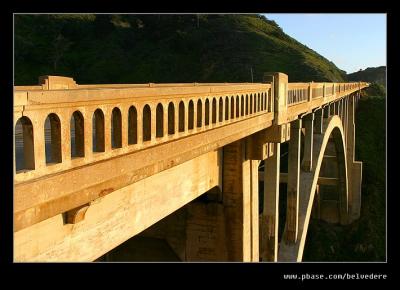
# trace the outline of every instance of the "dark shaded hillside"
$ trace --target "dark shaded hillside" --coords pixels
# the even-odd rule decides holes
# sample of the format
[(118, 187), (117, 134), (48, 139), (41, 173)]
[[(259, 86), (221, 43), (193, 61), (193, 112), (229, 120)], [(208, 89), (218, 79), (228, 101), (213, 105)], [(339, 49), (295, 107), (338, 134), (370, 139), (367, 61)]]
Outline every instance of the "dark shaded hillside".
[(382, 85), (386, 87), (386, 66), (381, 66), (379, 67), (371, 67), (364, 70), (362, 70), (347, 75), (347, 80), (352, 81), (363, 81), (372, 83), (376, 83)]
[(254, 82), (261, 82), (263, 73), (269, 71), (279, 71), (289, 74), (289, 81), (342, 81), (346, 74), (329, 61), (287, 35), (274, 22), (257, 15), (92, 15), (15, 15), (15, 85), (37, 84), (38, 76), (47, 74), (71, 76), (79, 83), (136, 83), (159, 82), (251, 82), (251, 68)]

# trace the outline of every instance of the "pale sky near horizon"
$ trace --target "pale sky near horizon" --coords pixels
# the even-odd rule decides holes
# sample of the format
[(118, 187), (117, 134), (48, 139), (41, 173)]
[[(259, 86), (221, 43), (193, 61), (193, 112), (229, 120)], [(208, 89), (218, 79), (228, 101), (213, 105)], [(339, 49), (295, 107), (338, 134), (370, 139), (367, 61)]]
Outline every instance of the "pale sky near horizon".
[(343, 13), (339, 14), (307, 13), (268, 13), (264, 15), (270, 20), (274, 20), (283, 30), (284, 32), (315, 51), (334, 63), (337, 67), (350, 73), (369, 67), (386, 66), (386, 14), (379, 13), (371, 14), (363, 14)]

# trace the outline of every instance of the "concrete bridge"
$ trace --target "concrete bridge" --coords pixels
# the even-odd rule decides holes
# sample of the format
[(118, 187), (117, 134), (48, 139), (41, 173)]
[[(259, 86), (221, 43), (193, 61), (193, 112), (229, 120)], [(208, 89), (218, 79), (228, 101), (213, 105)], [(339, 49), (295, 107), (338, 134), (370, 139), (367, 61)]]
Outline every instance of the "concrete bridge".
[[(265, 73), (263, 83), (125, 84), (79, 85), (71, 78), (52, 76), (40, 77), (38, 86), (16, 86), (14, 92), (14, 124), (16, 132), (15, 162), (14, 189), (14, 261), (94, 261), (125, 241), (137, 235), (153, 236), (164, 238), (182, 261), (301, 261), (311, 217), (346, 225), (360, 216), (362, 163), (354, 160), (355, 130), (354, 124), (356, 103), (367, 83), (288, 83), (288, 76), (282, 73)], [(284, 210), (286, 219), (279, 222), (279, 183), (287, 185)], [(281, 170), (281, 144), (288, 144), (287, 173)], [(285, 222), (281, 239), (278, 232), (280, 222)], [(264, 190), (259, 199), (259, 184)]]

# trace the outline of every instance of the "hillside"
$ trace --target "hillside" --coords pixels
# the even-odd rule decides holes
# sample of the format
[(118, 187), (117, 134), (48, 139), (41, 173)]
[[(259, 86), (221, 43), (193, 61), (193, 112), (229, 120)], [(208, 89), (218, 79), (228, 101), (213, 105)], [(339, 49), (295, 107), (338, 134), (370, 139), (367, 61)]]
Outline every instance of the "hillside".
[(38, 76), (47, 74), (71, 76), (79, 83), (133, 83), (162, 82), (252, 82), (251, 69), (253, 73), (253, 82), (260, 82), (265, 71), (277, 71), (288, 73), (290, 82), (303, 81), (342, 81), (345, 77), (345, 72), (341, 71), (331, 62), (284, 33), (276, 23), (258, 15), (87, 15), (15, 15), (15, 85), (37, 84)]
[(379, 67), (370, 67), (364, 70), (362, 70), (347, 75), (347, 80), (352, 81), (363, 81), (380, 84), (386, 87), (386, 66), (381, 66)]

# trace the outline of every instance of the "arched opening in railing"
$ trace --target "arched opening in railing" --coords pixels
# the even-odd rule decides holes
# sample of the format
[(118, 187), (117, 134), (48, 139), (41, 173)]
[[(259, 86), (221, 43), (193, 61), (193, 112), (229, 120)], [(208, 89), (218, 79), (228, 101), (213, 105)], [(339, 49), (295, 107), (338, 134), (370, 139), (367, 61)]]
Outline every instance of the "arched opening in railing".
[(34, 146), (33, 127), (32, 123), (28, 117), (23, 116), (16, 122), (15, 131), (15, 163), (16, 171), (23, 170), (31, 170), (35, 169), (34, 150)]
[(71, 158), (78, 157), (84, 157), (84, 119), (82, 114), (80, 111), (76, 111), (72, 114), (70, 122), (71, 154)]
[(266, 93), (262, 93), (263, 104), (262, 108), (264, 112), (265, 111), (267, 110), (267, 102)]
[(150, 106), (146, 104), (143, 109), (143, 141), (150, 141), (151, 139), (151, 111)]
[(253, 113), (257, 113), (257, 94), (253, 94), (254, 103), (252, 104), (254, 104)]
[(253, 94), (250, 94), (250, 114), (253, 114), (254, 110), (253, 112), (254, 107), (253, 104), (254, 103), (254, 99)]
[(223, 120), (223, 99), (221, 96), (219, 99), (219, 122), (222, 122)]
[(128, 115), (128, 144), (137, 144), (137, 111), (134, 105), (129, 108)]
[(228, 120), (229, 118), (229, 97), (225, 97), (225, 120)]
[(234, 112), (235, 107), (234, 98), (235, 100), (234, 96), (232, 96), (230, 102), (230, 114), (231, 112), (230, 117), (230, 119), (234, 119), (235, 115), (235, 110)]
[(189, 120), (188, 125), (188, 129), (190, 130), (194, 128), (194, 104), (192, 100), (189, 101), (188, 112), (189, 116), (188, 117)]
[(247, 94), (246, 93), (245, 106), (246, 106), (245, 111), (245, 115), (247, 116), (249, 112), (249, 99)]
[(217, 99), (213, 98), (212, 105), (212, 123), (214, 124), (216, 123), (217, 115), (216, 109), (217, 103), (216, 105), (216, 100)]
[(205, 104), (205, 124), (206, 126), (209, 125), (209, 112), (210, 108), (209, 99), (206, 99)]
[(239, 116), (239, 110), (240, 106), (239, 101), (240, 99), (238, 95), (236, 98), (236, 118), (240, 117)]
[(180, 101), (179, 106), (179, 132), (184, 132), (185, 128), (185, 109), (184, 102), (182, 101)]
[(164, 120), (164, 116), (163, 107), (161, 103), (159, 103), (156, 108), (156, 137), (163, 137)]
[(93, 115), (92, 121), (93, 127), (92, 125), (92, 130), (93, 152), (104, 152), (105, 150), (105, 134), (104, 129), (105, 131), (104, 120), (104, 115), (101, 109), (96, 109), (96, 110)]
[(242, 94), (241, 99), (241, 111), (240, 109), (241, 113), (241, 116), (244, 116), (245, 112), (244, 108), (245, 108), (244, 96)]
[(44, 131), (45, 137), (45, 146), (46, 164), (55, 163), (62, 163), (61, 144), (61, 123), (59, 118), (56, 114), (52, 113), (48, 115), (45, 121)]
[(171, 135), (175, 133), (175, 110), (173, 102), (170, 102), (168, 106), (168, 134), (170, 134)]
[(122, 146), (122, 119), (121, 112), (119, 108), (115, 107), (112, 111), (111, 126), (111, 144), (113, 149), (116, 148), (121, 148)]
[(202, 125), (202, 103), (200, 98), (197, 103), (197, 127), (201, 127)]
[(271, 112), (273, 111), (273, 103), (274, 101), (272, 97), (272, 91), (271, 87), (268, 91), (268, 97), (267, 95), (268, 101), (268, 111)]

